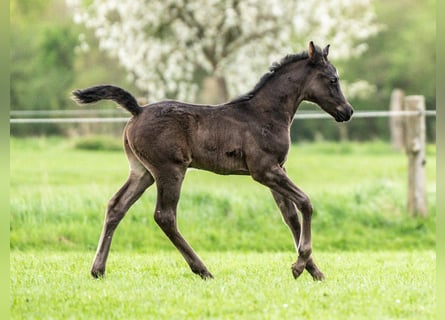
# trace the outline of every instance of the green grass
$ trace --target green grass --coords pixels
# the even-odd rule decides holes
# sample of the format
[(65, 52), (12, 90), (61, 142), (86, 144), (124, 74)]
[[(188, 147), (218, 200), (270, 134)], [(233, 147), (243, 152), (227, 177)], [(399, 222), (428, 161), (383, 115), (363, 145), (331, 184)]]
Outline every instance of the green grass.
[(107, 278), (95, 281), (87, 273), (91, 261), (91, 253), (80, 252), (74, 253), (31, 251), (26, 252), (12, 251), (11, 256), (11, 319), (276, 319), (435, 319), (435, 255), (433, 251), (408, 252), (340, 253), (320, 253), (315, 257), (328, 278), (323, 282), (314, 282), (306, 272), (297, 280), (293, 279), (289, 268), (295, 256), (291, 253), (202, 252), (202, 257), (215, 276), (215, 280), (205, 281), (191, 273), (179, 253), (174, 252), (140, 253), (113, 252), (110, 256)]
[(246, 177), (233, 176), (227, 177), (194, 170), (187, 172), (178, 211), (178, 223), (182, 232), (203, 259), (216, 278), (212, 281), (203, 281), (191, 272), (183, 259), (153, 220), (156, 189), (152, 186), (130, 210), (116, 232), (109, 258), (106, 278), (101, 281), (90, 279), (89, 270), (100, 233), (107, 201), (126, 179), (128, 167), (124, 152), (115, 150), (115, 143), (108, 138), (103, 143), (97, 136), (91, 144), (94, 150), (84, 150), (77, 139), (43, 138), (11, 139), (10, 184), (10, 260), (11, 298), (10, 311), (13, 319), (432, 319), (436, 310), (435, 288), (436, 148), (430, 144), (427, 151), (427, 189), (429, 214), (427, 218), (412, 218), (406, 211), (407, 161), (404, 153), (393, 152), (387, 144), (381, 142), (363, 143), (327, 143), (293, 145), (287, 161), (287, 171), (294, 182), (310, 195), (314, 207), (313, 224), (313, 250), (316, 261), (327, 277), (323, 283), (314, 282), (306, 272), (297, 281), (292, 278), (290, 267), (296, 258), (290, 234), (283, 223), (269, 190)]
[[(293, 146), (286, 165), (290, 176), (311, 198), (314, 208), (313, 226), (314, 250), (333, 251), (431, 249), (435, 247), (435, 148), (430, 145), (427, 158), (429, 218), (410, 218), (406, 211), (406, 156), (402, 153), (392, 152), (389, 146), (382, 142), (362, 144), (306, 144)], [(75, 140), (49, 139), (11, 139), (11, 186), (10, 190), (11, 222), (11, 248), (23, 250), (34, 249), (51, 250), (94, 250), (100, 233), (107, 201), (126, 179), (129, 166), (122, 151), (88, 151), (75, 149)], [(189, 171), (185, 180), (178, 211), (179, 226), (186, 237), (197, 250), (218, 251), (230, 250), (271, 251), (293, 250), (293, 246), (288, 230), (282, 222), (279, 212), (268, 189), (252, 181), (251, 177), (221, 176), (197, 170)], [(112, 250), (175, 250), (153, 220), (156, 190), (153, 185), (131, 209), (117, 230)]]

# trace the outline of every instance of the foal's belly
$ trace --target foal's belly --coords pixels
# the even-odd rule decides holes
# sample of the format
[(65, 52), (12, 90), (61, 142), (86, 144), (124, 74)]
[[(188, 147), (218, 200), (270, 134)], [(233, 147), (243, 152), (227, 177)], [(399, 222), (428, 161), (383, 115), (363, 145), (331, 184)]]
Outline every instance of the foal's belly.
[(250, 174), (245, 161), (245, 154), (241, 148), (231, 148), (227, 149), (211, 148), (206, 148), (206, 145), (201, 147), (192, 154), (192, 161), (189, 167), (205, 170), (225, 175), (233, 174), (244, 175)]

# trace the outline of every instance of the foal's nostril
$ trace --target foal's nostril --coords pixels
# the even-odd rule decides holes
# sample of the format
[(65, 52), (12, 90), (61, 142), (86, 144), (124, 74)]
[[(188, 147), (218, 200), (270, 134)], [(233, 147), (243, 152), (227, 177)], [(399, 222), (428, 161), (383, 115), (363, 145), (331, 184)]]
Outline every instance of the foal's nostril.
[(349, 104), (345, 107), (344, 111), (345, 109), (345, 114), (347, 115), (348, 119), (351, 118), (354, 112), (353, 108)]
[(349, 121), (354, 111), (351, 105), (347, 104), (343, 105), (340, 105), (336, 107), (336, 115), (334, 116), (337, 121), (340, 122)]

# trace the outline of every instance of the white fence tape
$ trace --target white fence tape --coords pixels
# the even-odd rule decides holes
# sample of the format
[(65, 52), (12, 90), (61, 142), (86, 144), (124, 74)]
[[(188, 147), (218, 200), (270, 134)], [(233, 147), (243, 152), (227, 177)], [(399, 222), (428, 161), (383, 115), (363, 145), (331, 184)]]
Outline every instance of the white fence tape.
[[(108, 123), (127, 122), (131, 117), (83, 117), (45, 118), (31, 117), (33, 118), (10, 118), (10, 124), (43, 123)], [(53, 111), (11, 111), (9, 116), (36, 116), (67, 115), (71, 116), (76, 115), (95, 114), (93, 115), (116, 113), (117, 110), (55, 110)], [(356, 111), (353, 116), (353, 118), (373, 118), (384, 117), (407, 116), (416, 116), (421, 114), (421, 111)], [(297, 112), (294, 119), (327, 119), (332, 117), (329, 114), (320, 112)], [(425, 111), (425, 116), (436, 116), (436, 110), (429, 110)]]

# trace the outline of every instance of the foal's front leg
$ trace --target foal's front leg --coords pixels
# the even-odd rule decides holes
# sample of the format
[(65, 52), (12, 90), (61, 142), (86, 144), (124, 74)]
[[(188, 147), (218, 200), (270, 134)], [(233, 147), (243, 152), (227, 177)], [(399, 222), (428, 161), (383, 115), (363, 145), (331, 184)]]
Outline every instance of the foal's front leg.
[[(279, 208), (282, 215), (284, 221), (289, 228), (292, 234), (294, 241), (295, 246), (298, 254), (298, 251), (301, 233), (301, 227), (298, 216), (296, 208), (294, 203), (275, 191), (271, 190), (273, 196), (276, 203)], [(323, 280), (325, 275), (319, 270), (314, 261), (312, 255), (311, 255), (308, 260), (305, 267), (307, 271), (311, 274), (314, 280)], [(292, 265), (292, 271), (295, 278), (297, 278), (301, 272), (297, 262)]]

